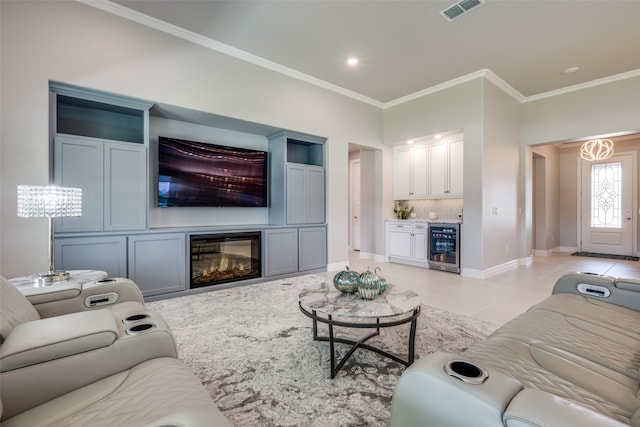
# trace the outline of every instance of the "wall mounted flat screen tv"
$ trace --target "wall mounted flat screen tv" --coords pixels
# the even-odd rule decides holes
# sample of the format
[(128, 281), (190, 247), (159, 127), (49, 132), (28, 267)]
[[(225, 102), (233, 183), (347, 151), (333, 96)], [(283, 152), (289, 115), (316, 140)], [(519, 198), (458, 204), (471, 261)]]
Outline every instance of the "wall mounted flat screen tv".
[(267, 167), (268, 163), (267, 152), (263, 151), (204, 143), (160, 136), (158, 142), (158, 207), (184, 206), (209, 207), (267, 207)]

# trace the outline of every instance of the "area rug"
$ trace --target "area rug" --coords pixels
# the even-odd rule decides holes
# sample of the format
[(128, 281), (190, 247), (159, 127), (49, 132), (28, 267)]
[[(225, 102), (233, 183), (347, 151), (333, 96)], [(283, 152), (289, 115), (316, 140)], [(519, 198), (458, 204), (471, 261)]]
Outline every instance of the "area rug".
[(632, 256), (618, 255), (604, 254), (588, 252), (575, 252), (570, 255), (575, 256), (593, 257), (597, 258), (612, 259), (632, 261), (639, 261), (640, 259), (639, 257)]
[[(167, 320), (176, 338), (180, 358), (193, 369), (221, 410), (237, 427), (294, 426), (332, 427), (341, 426), (389, 426), (392, 392), (405, 367), (366, 350), (357, 350), (334, 379), (329, 378), (329, 344), (312, 340), (312, 322), (298, 310), (297, 296), (303, 289), (316, 288), (326, 279), (314, 274), (290, 279), (280, 280), (148, 303), (148, 307), (161, 313)], [(417, 326), (415, 359), (436, 351), (460, 352), (486, 336), (496, 328), (492, 325), (424, 305)], [(407, 324), (382, 331), (375, 344), (402, 357), (406, 356), (409, 328)], [(341, 352), (348, 350), (338, 343)], [(321, 325), (320, 332), (326, 334)]]

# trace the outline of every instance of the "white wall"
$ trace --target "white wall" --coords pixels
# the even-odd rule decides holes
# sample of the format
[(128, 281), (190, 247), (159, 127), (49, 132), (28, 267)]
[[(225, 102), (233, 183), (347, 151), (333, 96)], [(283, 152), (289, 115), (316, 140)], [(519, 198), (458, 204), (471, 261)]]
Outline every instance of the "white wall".
[[(520, 182), (520, 138), (521, 120), (520, 103), (486, 79), (483, 86), (483, 117), (484, 121), (482, 161), (482, 187), (483, 191), (482, 206), (482, 269), (486, 270), (515, 261), (525, 255), (520, 253), (521, 225), (519, 196), (522, 186)], [(465, 224), (466, 222), (467, 200), (466, 182), (465, 178)], [(465, 133), (465, 150), (466, 148), (466, 131)]]
[(527, 102), (522, 105), (523, 117), (523, 128), (522, 132), (523, 142), (526, 146), (561, 141), (574, 140), (623, 131), (640, 131), (640, 76), (592, 87)]
[[(537, 167), (535, 173), (537, 181), (540, 185), (536, 187), (535, 216), (536, 223), (535, 228), (536, 232), (534, 249), (542, 251), (552, 250), (560, 246), (560, 217), (561, 205), (560, 190), (565, 181), (560, 178), (560, 150), (552, 145), (532, 147), (532, 151), (539, 157), (533, 161)], [(575, 182), (575, 175), (571, 179)]]
[(345, 236), (348, 231), (348, 160), (348, 143), (380, 145), (382, 140), (382, 111), (378, 108), (256, 66), (131, 22), (80, 3), (68, 1), (1, 1), (0, 5), (1, 25), (1, 75), (0, 214), (1, 249), (0, 256), (0, 273), (9, 277), (34, 273), (47, 268), (47, 220), (19, 219), (16, 215), (16, 187), (20, 184), (47, 184), (49, 173), (49, 110), (48, 85), (51, 80), (245, 120), (320, 136), (327, 137), (327, 220), (329, 224), (328, 264), (346, 262), (348, 256)]
[[(477, 160), (483, 157), (483, 79), (480, 78), (386, 109), (384, 116), (384, 143), (391, 146), (424, 136), (456, 130), (464, 132), (464, 222), (462, 234), (462, 260), (463, 268), (478, 270), (482, 270), (482, 200), (483, 194), (482, 161)], [(385, 177), (393, 177), (393, 155), (384, 158), (383, 173)], [(382, 204), (389, 209), (388, 219), (392, 218), (393, 192), (392, 186), (390, 191), (386, 193)]]
[[(538, 145), (555, 142), (584, 140), (590, 137), (625, 132), (639, 133), (640, 129), (640, 77), (636, 76), (620, 80), (529, 101), (522, 104), (523, 122), (522, 132), (523, 146), (531, 149), (523, 151), (523, 162), (526, 166), (525, 176), (532, 176), (530, 150), (536, 150)], [(558, 179), (546, 184), (559, 194), (558, 211), (558, 224), (559, 242), (553, 245), (572, 249), (577, 246), (577, 162), (578, 150), (560, 149)], [(636, 138), (619, 146), (637, 152), (640, 142)], [(525, 191), (530, 191), (531, 182), (527, 182)], [(531, 215), (531, 207), (528, 206), (526, 213)], [(636, 239), (640, 242), (640, 231)]]

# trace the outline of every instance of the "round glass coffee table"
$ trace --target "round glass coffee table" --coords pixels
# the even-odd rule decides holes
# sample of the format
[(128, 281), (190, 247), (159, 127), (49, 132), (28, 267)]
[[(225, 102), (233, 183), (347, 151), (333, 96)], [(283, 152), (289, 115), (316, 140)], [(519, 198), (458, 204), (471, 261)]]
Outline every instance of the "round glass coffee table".
[[(299, 307), (302, 313), (313, 320), (313, 339), (317, 341), (328, 341), (330, 346), (331, 379), (335, 377), (337, 373), (353, 353), (359, 348), (365, 349), (379, 354), (405, 366), (410, 366), (414, 360), (414, 350), (416, 323), (421, 311), (421, 304), (419, 296), (415, 292), (408, 290), (401, 291), (392, 286), (383, 294), (378, 296), (373, 300), (364, 300), (357, 294), (344, 294), (323, 283), (319, 289), (305, 290), (299, 294)], [(401, 325), (410, 323), (410, 328), (407, 360), (403, 359), (366, 343), (370, 339), (380, 334), (380, 329)], [(369, 329), (375, 330), (361, 339), (355, 340), (335, 336), (334, 327)], [(348, 344), (351, 348), (337, 364), (334, 349), (335, 343)], [(328, 324), (328, 336), (318, 336), (318, 322)]]

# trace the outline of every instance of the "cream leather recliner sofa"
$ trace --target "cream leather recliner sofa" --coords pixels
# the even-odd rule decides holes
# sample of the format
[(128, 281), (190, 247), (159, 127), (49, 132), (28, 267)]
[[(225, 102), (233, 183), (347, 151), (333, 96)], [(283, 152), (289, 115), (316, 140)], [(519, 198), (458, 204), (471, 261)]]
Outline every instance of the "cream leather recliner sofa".
[(119, 303), (103, 309), (91, 310), (43, 318), (25, 296), (5, 279), (0, 276), (0, 423), (3, 427), (24, 426), (231, 426), (190, 369), (177, 359), (177, 352), (173, 336), (163, 318), (136, 300)]
[(460, 354), (434, 353), (415, 362), (400, 378), (392, 400), (392, 427), (434, 426), (523, 427), (528, 426), (597, 427), (640, 426), (640, 280), (618, 278), (580, 273), (570, 273), (558, 279), (551, 296), (498, 329), (491, 336)]

